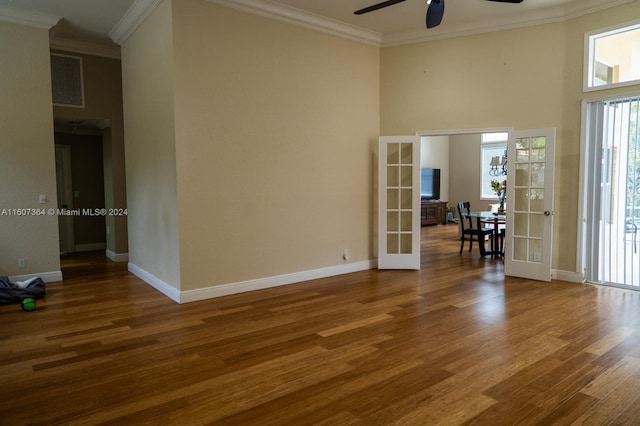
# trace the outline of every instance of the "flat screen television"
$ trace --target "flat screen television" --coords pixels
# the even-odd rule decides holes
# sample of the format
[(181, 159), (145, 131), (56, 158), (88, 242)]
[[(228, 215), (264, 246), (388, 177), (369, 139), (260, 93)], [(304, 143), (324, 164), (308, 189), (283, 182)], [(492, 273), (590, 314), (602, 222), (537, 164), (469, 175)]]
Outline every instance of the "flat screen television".
[(428, 168), (421, 168), (421, 199), (426, 200), (440, 200), (440, 169)]

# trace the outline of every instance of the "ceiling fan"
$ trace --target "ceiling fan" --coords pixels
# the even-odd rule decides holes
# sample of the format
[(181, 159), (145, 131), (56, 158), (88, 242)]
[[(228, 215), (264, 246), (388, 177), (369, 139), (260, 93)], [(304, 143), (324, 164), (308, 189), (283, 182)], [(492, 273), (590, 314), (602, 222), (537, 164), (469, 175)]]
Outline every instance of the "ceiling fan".
[[(427, 0), (428, 7), (426, 17), (426, 28), (432, 28), (437, 26), (441, 23), (444, 13), (444, 0)], [(353, 13), (358, 15), (378, 10), (407, 0), (387, 0), (356, 11)], [(524, 0), (486, 0), (489, 1), (512, 3), (520, 3)]]

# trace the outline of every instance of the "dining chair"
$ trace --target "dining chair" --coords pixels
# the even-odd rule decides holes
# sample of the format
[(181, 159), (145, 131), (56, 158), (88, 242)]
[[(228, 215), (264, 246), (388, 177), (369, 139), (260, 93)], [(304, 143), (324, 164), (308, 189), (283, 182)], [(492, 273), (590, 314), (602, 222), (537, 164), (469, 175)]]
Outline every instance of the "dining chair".
[[(498, 243), (499, 250), (499, 254), (504, 258), (504, 240), (506, 236), (506, 225), (503, 223), (498, 223), (498, 231), (499, 245)], [(493, 204), (488, 204), (488, 211), (492, 211), (491, 212), (496, 214), (500, 205), (501, 204), (497, 203)]]
[(473, 226), (472, 218), (466, 215), (470, 214), (471, 209), (469, 200), (464, 202), (459, 202), (457, 207), (459, 216), (461, 248), (460, 246), (460, 255), (463, 250), (465, 241), (469, 240), (469, 251), (471, 251), (474, 238), (478, 242), (481, 252), (484, 256), (483, 250), (484, 242), (485, 237), (493, 238), (494, 229), (491, 227), (487, 227)]

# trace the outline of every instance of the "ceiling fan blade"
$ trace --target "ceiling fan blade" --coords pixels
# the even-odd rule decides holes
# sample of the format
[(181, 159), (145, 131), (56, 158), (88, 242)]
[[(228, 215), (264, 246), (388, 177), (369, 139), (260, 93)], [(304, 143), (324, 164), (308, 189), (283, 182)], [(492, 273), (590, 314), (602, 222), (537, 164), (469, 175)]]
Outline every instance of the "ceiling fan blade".
[(387, 0), (359, 10), (355, 11), (354, 14), (358, 15), (374, 11), (383, 8), (402, 2), (407, 1), (405, 0)]
[(512, 3), (520, 3), (524, 1), (522, 0), (486, 0), (489, 1), (499, 2)]
[(429, 5), (426, 16), (426, 28), (432, 28), (438, 26), (441, 22), (443, 18), (445, 5), (443, 0), (432, 0)]

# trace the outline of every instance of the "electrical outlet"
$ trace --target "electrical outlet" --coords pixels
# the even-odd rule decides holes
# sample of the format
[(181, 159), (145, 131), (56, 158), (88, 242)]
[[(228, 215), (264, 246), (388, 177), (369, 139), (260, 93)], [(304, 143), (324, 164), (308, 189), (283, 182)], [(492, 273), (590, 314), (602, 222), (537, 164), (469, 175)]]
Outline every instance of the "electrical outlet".
[(18, 268), (25, 268), (26, 266), (26, 264), (25, 259), (18, 259)]
[(349, 250), (345, 249), (343, 251), (343, 260), (348, 260), (350, 259), (350, 255)]

